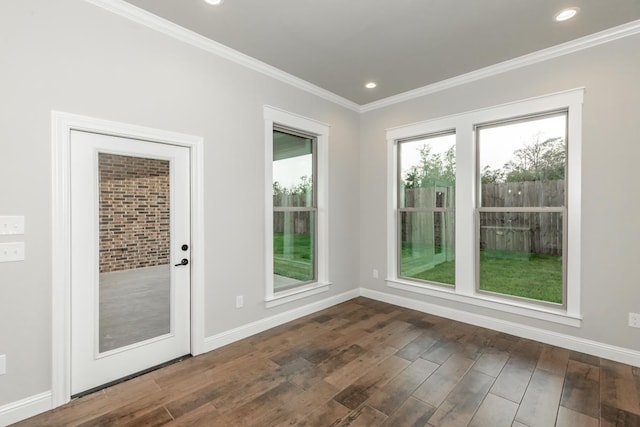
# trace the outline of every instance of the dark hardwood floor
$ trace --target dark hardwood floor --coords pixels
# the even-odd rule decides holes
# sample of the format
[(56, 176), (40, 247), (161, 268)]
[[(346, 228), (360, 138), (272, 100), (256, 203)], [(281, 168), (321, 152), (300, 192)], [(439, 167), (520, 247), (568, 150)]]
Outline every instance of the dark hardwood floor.
[(75, 400), (66, 405), (18, 424), (22, 426), (109, 426), (113, 425), (232, 426), (518, 426), (640, 426), (640, 369), (493, 331), (362, 298), (358, 298), (200, 356), (192, 358)]

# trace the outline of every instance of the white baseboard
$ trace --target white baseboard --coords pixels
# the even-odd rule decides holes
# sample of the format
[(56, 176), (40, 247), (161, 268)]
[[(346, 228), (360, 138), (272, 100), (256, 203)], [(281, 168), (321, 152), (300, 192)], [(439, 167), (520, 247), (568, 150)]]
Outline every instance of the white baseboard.
[(256, 334), (266, 330), (319, 311), (360, 296), (360, 289), (356, 289), (334, 296), (291, 310), (244, 325), (206, 338), (202, 347), (203, 352), (207, 352)]
[(372, 290), (360, 287), (360, 295), (364, 297), (447, 318), (458, 321), (475, 325), (521, 337), (584, 353), (630, 365), (640, 367), (640, 351), (628, 349), (542, 329), (455, 309), (391, 294)]
[(0, 407), (0, 426), (4, 427), (8, 425), (31, 417), (52, 409), (52, 396), (50, 391), (43, 393), (1, 406)]

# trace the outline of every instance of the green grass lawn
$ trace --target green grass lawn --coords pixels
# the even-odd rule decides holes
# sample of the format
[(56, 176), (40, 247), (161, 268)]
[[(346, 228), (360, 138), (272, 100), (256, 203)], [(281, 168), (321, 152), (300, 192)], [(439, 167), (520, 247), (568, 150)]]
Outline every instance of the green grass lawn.
[[(523, 254), (505, 251), (480, 251), (480, 289), (486, 291), (556, 303), (562, 303), (562, 260), (560, 256), (528, 254)], [(446, 261), (435, 265), (431, 268), (420, 270), (419, 263), (425, 264), (426, 259), (422, 257), (411, 257), (407, 249), (403, 247), (403, 253), (401, 271), (403, 276), (446, 284), (454, 285), (454, 273), (455, 265), (453, 261)]]
[(481, 251), (480, 262), (480, 289), (483, 290), (562, 304), (562, 260), (561, 256), (530, 254), (519, 254), (502, 251)]
[(309, 281), (313, 279), (314, 275), (313, 262), (312, 263), (313, 244), (309, 234), (293, 234), (293, 245), (291, 254), (284, 256), (284, 233), (274, 233), (273, 243), (274, 253), (274, 274), (302, 281)]
[[(562, 260), (560, 256), (525, 254), (503, 251), (480, 251), (480, 289), (486, 291), (556, 303), (562, 303)], [(292, 251), (288, 256), (284, 256), (284, 233), (274, 233), (274, 274), (280, 275), (302, 281), (312, 280), (314, 275), (312, 258), (313, 242), (308, 234), (294, 234)], [(403, 245), (401, 276), (453, 285), (455, 277), (455, 265), (453, 261), (445, 261), (425, 270), (426, 256), (413, 256), (407, 246)]]

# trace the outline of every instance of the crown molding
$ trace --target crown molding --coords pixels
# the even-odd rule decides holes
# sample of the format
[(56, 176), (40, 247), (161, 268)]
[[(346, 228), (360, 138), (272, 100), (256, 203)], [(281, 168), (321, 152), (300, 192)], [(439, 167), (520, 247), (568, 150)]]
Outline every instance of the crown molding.
[(366, 104), (362, 105), (359, 111), (363, 113), (368, 112), (438, 92), (510, 71), (569, 54), (640, 33), (640, 19), (631, 22), (558, 45), (528, 54), (464, 74), (416, 89)]
[(499, 63), (464, 74), (366, 104), (360, 105), (336, 94), (210, 39), (135, 6), (122, 0), (84, 0), (89, 3), (181, 41), (280, 81), (356, 112), (365, 113), (476, 81), (569, 54), (640, 33), (640, 19), (574, 40)]
[(346, 108), (356, 112), (360, 112), (360, 105), (329, 91), (290, 74), (194, 32), (124, 1), (120, 0), (85, 0), (86, 2), (123, 17), (181, 41), (233, 62), (307, 92)]

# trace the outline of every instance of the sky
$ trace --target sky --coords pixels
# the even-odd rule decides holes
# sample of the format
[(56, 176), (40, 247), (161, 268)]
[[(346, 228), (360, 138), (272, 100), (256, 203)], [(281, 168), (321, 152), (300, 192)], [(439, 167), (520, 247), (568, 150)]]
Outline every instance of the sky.
[(561, 116), (549, 117), (532, 121), (520, 122), (498, 127), (486, 128), (480, 130), (480, 166), (481, 171), (486, 165), (493, 169), (499, 169), (503, 167), (505, 163), (514, 158), (513, 152), (529, 143), (534, 142), (539, 133), (539, 140), (544, 141), (550, 138), (557, 137), (565, 138), (566, 132), (566, 116)]
[[(534, 140), (539, 132), (541, 141), (559, 136), (564, 138), (566, 133), (566, 116), (563, 115), (515, 123), (501, 126), (482, 128), (480, 132), (480, 171), (487, 165), (492, 169), (500, 169), (506, 163), (513, 158), (513, 152)], [(431, 153), (443, 153), (456, 143), (454, 135), (445, 135), (402, 143), (401, 158), (401, 163), (403, 171), (408, 169), (420, 163), (419, 147), (427, 143), (431, 145)]]
[(279, 182), (283, 188), (288, 188), (295, 186), (301, 182), (300, 178), (303, 176), (312, 176), (312, 154), (307, 154), (305, 155), (278, 160), (273, 163), (273, 182)]

